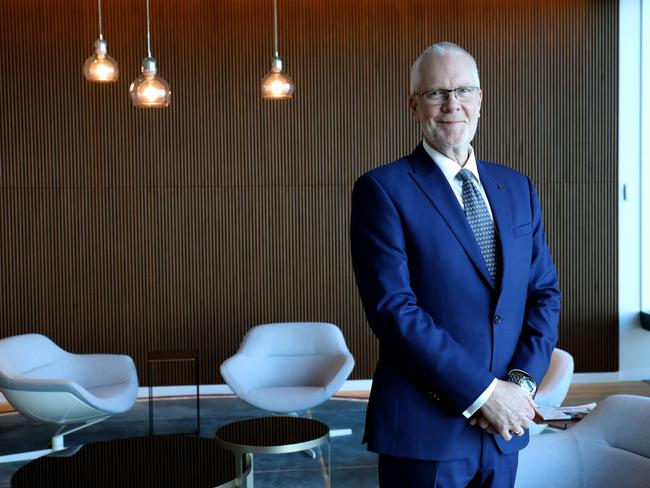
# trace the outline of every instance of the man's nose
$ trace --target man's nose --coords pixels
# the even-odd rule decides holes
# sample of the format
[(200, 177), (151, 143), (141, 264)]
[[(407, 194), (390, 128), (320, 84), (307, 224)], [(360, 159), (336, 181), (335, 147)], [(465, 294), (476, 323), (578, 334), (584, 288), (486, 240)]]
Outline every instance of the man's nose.
[(449, 112), (459, 109), (461, 105), (459, 101), (456, 97), (454, 93), (447, 93), (447, 96), (441, 107), (444, 111)]

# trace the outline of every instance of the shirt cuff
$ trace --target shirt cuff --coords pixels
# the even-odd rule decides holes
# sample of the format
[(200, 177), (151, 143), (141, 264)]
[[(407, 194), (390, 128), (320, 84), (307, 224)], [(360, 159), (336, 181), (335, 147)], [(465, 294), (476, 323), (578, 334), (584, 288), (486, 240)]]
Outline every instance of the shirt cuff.
[(466, 418), (470, 418), (477, 410), (479, 410), (488, 399), (494, 390), (498, 381), (495, 377), (492, 382), (476, 400), (462, 413)]

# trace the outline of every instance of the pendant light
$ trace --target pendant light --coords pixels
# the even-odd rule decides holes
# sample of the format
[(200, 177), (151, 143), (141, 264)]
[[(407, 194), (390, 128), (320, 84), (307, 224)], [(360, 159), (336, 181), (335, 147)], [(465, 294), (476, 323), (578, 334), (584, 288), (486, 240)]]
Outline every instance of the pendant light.
[(86, 60), (83, 67), (83, 73), (86, 79), (91, 82), (102, 83), (116, 82), (118, 78), (119, 72), (117, 61), (107, 54), (107, 42), (103, 39), (102, 24), (102, 17), (101, 0), (98, 0), (99, 33), (99, 37), (94, 43), (95, 53)]
[(141, 69), (142, 73), (130, 84), (129, 94), (134, 106), (144, 108), (163, 108), (169, 106), (171, 97), (171, 91), (169, 85), (164, 79), (157, 75), (157, 65), (156, 61), (152, 56), (150, 42), (150, 0), (147, 0), (147, 43), (148, 55), (143, 60)]
[(278, 38), (277, 0), (274, 0), (274, 54), (271, 65), (271, 69), (262, 80), (261, 91), (262, 97), (266, 99), (291, 99), (294, 91), (294, 85), (291, 79), (283, 70), (283, 62), (279, 55)]

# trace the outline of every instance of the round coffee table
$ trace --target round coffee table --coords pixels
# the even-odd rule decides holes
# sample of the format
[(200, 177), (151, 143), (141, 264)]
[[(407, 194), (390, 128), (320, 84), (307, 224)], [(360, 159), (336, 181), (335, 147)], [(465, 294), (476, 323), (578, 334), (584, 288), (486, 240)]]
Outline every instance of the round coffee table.
[(252, 488), (254, 484), (253, 475), (253, 454), (279, 454), (303, 451), (316, 448), (327, 443), (327, 474), (330, 478), (330, 440), (329, 427), (323, 422), (307, 418), (292, 416), (271, 416), (246, 419), (230, 423), (219, 428), (215, 434), (216, 442), (236, 455), (238, 462), (237, 473), (242, 485), (245, 480), (247, 488)]
[(237, 475), (236, 460), (232, 453), (218, 446), (214, 439), (184, 436), (152, 436), (105, 441), (83, 445), (75, 454), (65, 457), (60, 455), (42, 457), (28, 463), (19, 469), (11, 479), (11, 488), (77, 488), (151, 487), (170, 486), (201, 488), (221, 488), (234, 487)]

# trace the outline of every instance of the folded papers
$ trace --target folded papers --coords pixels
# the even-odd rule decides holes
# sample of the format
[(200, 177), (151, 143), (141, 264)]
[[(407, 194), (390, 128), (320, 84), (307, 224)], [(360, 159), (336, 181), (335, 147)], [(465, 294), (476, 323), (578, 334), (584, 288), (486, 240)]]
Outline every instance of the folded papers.
[(596, 407), (596, 403), (593, 402), (588, 404), (573, 406), (564, 406), (554, 407), (538, 405), (536, 409), (535, 408), (537, 414), (534, 420), (537, 423), (541, 423), (552, 420), (576, 420), (580, 419), (589, 413)]

